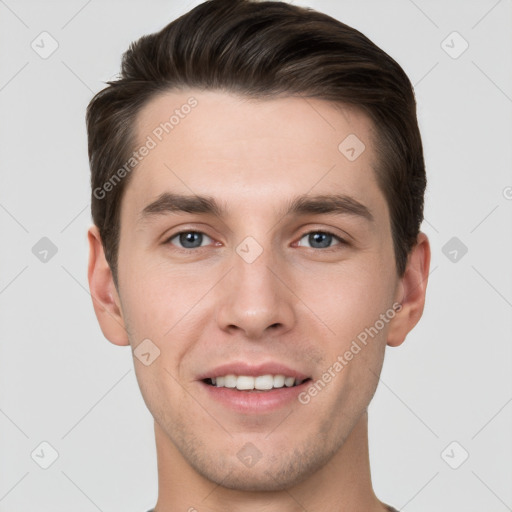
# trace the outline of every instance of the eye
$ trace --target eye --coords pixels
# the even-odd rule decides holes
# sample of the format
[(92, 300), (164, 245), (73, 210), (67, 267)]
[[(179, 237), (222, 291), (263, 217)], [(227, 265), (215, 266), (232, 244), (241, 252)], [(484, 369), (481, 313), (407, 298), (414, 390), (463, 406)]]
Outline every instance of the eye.
[[(323, 231), (311, 231), (311, 232), (304, 234), (301, 238), (298, 243), (299, 246), (306, 246), (315, 249), (321, 249), (330, 248), (333, 241), (337, 241), (338, 243), (334, 245), (339, 245), (348, 244), (344, 240), (337, 236), (331, 233)], [(304, 244), (303, 240), (307, 240)]]
[(195, 231), (184, 231), (174, 235), (168, 239), (166, 243), (170, 243), (176, 245), (180, 248), (185, 249), (194, 249), (202, 247), (205, 240), (211, 243), (212, 239), (203, 233)]

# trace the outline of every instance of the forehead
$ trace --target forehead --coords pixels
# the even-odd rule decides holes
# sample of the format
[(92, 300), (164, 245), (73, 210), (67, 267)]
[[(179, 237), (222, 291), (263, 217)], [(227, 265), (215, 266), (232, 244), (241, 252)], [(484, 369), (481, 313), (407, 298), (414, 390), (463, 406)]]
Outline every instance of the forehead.
[(322, 100), (299, 97), (286, 97), (256, 100), (224, 92), (191, 90), (165, 92), (152, 99), (137, 116), (135, 128), (137, 143), (135, 148), (150, 147), (138, 161), (125, 194), (129, 203), (140, 211), (149, 202), (165, 191), (218, 197), (222, 202), (248, 211), (256, 205), (270, 206), (281, 196), (287, 200), (300, 194), (345, 193), (378, 209), (388, 209), (376, 182), (374, 168), (376, 163), (373, 145), (373, 126), (368, 117), (353, 107), (336, 105)]

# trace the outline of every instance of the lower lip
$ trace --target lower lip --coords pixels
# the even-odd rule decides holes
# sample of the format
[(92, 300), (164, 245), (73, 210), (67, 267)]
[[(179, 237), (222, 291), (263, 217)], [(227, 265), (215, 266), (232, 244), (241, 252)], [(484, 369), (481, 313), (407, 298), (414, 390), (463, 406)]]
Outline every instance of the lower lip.
[(223, 405), (237, 412), (246, 414), (270, 412), (283, 407), (298, 399), (298, 395), (312, 382), (308, 380), (296, 386), (290, 387), (277, 388), (269, 391), (241, 391), (232, 388), (218, 387), (210, 385), (200, 381), (200, 385), (203, 387), (210, 397)]

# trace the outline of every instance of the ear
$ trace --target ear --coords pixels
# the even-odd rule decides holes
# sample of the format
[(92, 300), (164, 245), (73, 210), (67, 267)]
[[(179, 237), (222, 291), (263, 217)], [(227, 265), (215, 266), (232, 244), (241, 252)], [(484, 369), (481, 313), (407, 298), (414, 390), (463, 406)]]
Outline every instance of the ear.
[(114, 282), (110, 267), (106, 260), (99, 230), (96, 226), (92, 226), (88, 231), (89, 253), (88, 278), (90, 291), (93, 302), (94, 310), (104, 336), (113, 344), (122, 346), (129, 345), (129, 341), (121, 310), (119, 297)]
[(431, 252), (428, 238), (424, 233), (420, 232), (418, 236), (416, 244), (412, 249), (409, 255), (405, 272), (400, 281), (395, 299), (402, 306), (390, 323), (390, 328), (388, 332), (387, 344), (394, 347), (402, 344), (408, 334), (420, 320), (423, 312), (430, 265)]

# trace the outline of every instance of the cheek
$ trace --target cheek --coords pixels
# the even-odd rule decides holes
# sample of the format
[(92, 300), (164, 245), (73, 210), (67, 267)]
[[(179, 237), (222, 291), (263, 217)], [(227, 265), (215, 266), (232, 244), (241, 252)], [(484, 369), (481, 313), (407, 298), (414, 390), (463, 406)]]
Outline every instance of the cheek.
[[(389, 324), (394, 316), (393, 306), (393, 274), (388, 269), (384, 273), (383, 267), (376, 257), (372, 262), (364, 261), (360, 264), (348, 265), (336, 273), (332, 273), (329, 280), (325, 280), (326, 284), (324, 298), (317, 292), (316, 301), (323, 300), (325, 323), (334, 331), (325, 347), (326, 359), (326, 372), (334, 373), (331, 398), (341, 410), (346, 407), (357, 409), (367, 405), (375, 391), (383, 361)], [(324, 375), (327, 380), (329, 375)]]
[(329, 327), (330, 337), (336, 341), (333, 348), (341, 349), (360, 333), (374, 324), (392, 305), (392, 282), (377, 266), (368, 264), (347, 264), (339, 267), (335, 270), (326, 269), (323, 275), (319, 274), (303, 282), (303, 290), (301, 294), (304, 298), (304, 302), (323, 323)]
[(126, 285), (122, 287), (122, 306), (132, 334), (138, 338), (142, 336), (163, 341), (175, 325), (179, 324), (183, 318), (187, 317), (200, 297), (208, 290), (209, 283), (204, 280), (187, 274), (167, 264), (133, 258), (125, 261), (124, 267), (120, 269), (120, 279)]

